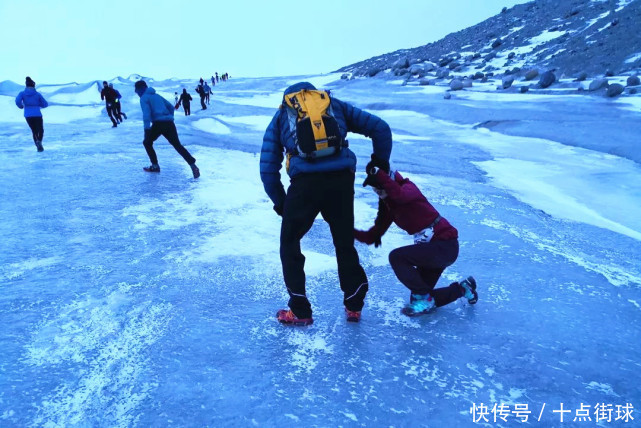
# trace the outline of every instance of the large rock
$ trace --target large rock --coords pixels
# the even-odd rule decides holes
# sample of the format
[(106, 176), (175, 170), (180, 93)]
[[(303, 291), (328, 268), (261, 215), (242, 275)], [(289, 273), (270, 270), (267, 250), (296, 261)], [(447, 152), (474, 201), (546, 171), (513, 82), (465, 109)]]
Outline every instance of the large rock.
[(421, 77), (425, 74), (425, 70), (422, 64), (413, 64), (409, 69), (409, 73), (412, 75), (417, 75), (420, 77)]
[(546, 88), (550, 86), (556, 81), (556, 77), (553, 71), (549, 70), (545, 72), (541, 75), (541, 76), (538, 83), (541, 88)]
[(514, 81), (514, 76), (512, 75), (507, 75), (502, 77), (502, 87), (503, 89), (507, 89), (511, 87)]
[(577, 77), (575, 80), (576, 81), (584, 81), (586, 80), (588, 76), (587, 73), (583, 72), (581, 72)]
[(445, 68), (440, 68), (436, 73), (436, 77), (439, 78), (444, 78), (448, 77), (450, 72), (449, 69)]
[(452, 98), (452, 95), (448, 92), (447, 91), (444, 95), (444, 99), (448, 100)]
[(427, 61), (423, 63), (423, 67), (425, 71), (425, 72), (429, 72), (434, 71), (437, 67), (435, 63), (428, 61)]
[(473, 82), (471, 78), (464, 78), (462, 82), (464, 88), (472, 87), (473, 86)]
[(528, 92), (529, 88), (529, 86), (523, 86), (521, 87), (520, 88), (520, 93), (524, 93)]
[(641, 84), (641, 80), (638, 76), (634, 75), (636, 76), (631, 76), (627, 78), (627, 86), (637, 86)]
[(398, 59), (392, 66), (392, 70), (396, 70), (409, 67), (409, 61), (407, 57), (405, 57)]
[(462, 90), (464, 87), (463, 83), (461, 80), (457, 79), (453, 79), (450, 83), (450, 89), (454, 91), (458, 90)]
[(491, 47), (495, 49), (502, 45), (503, 42), (502, 41), (500, 38), (498, 38), (492, 43)]
[(430, 83), (429, 79), (425, 78), (421, 78), (419, 81), (419, 85), (421, 86), (425, 86), (430, 85)]
[(473, 79), (481, 79), (485, 76), (484, 73), (483, 73), (479, 71), (474, 74)]
[(608, 86), (607, 91), (606, 93), (608, 97), (615, 97), (619, 95), (624, 92), (624, 86), (620, 84), (616, 83)]
[(608, 80), (603, 78), (604, 79), (596, 79), (591, 82), (588, 89), (590, 91), (596, 91), (603, 88), (608, 86)]
[(373, 77), (381, 71), (382, 71), (380, 67), (381, 66), (374, 66), (370, 68), (366, 73), (368, 77)]
[(341, 75), (341, 79), (344, 80), (350, 79), (348, 78), (350, 77), (348, 73), (345, 73)]
[(535, 79), (537, 76), (538, 78), (539, 73), (537, 69), (532, 69), (527, 72), (526, 73), (524, 77), (526, 81), (529, 81)]

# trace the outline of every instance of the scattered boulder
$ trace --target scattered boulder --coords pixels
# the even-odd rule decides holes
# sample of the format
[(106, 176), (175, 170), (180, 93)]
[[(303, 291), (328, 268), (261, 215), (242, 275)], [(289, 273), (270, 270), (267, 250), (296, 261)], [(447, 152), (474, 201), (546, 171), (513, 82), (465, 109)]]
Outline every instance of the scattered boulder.
[(436, 77), (442, 79), (448, 77), (450, 72), (449, 69), (445, 68), (440, 68), (436, 73)]
[(410, 67), (409, 66), (409, 61), (407, 57), (405, 57), (398, 59), (392, 66), (392, 70), (396, 70), (406, 68)]
[(457, 79), (453, 79), (450, 83), (450, 89), (454, 91), (458, 90), (462, 90), (464, 87), (463, 83), (461, 80)]
[(448, 100), (452, 98), (452, 97), (451, 93), (447, 92), (444, 95), (444, 99)]
[(473, 82), (471, 78), (466, 78), (462, 80), (463, 87), (467, 88), (473, 86)]
[(456, 61), (453, 61), (448, 64), (448, 68), (451, 70), (453, 70), (460, 66), (461, 65), (460, 63)]
[(611, 77), (615, 75), (615, 73), (613, 71), (608, 69), (605, 73), (606, 78), (607, 77)]
[(440, 67), (444, 67), (448, 65), (453, 59), (449, 58), (444, 58), (439, 61), (439, 65)]
[(523, 86), (521, 87), (520, 88), (520, 93), (524, 93), (528, 92), (529, 88), (529, 86)]
[(507, 7), (503, 7), (501, 11), (501, 13), (506, 13), (507, 9)]
[(345, 73), (341, 75), (341, 79), (344, 80), (350, 79), (349, 78), (349, 74), (347, 73)]
[(637, 89), (635, 88), (633, 88), (629, 90), (629, 93), (635, 95), (633, 94), (637, 94)]
[(419, 81), (419, 85), (421, 86), (425, 86), (430, 85), (430, 81), (429, 80), (425, 78), (421, 78)]
[(480, 72), (476, 72), (473, 76), (473, 79), (481, 79), (485, 76), (484, 73), (483, 73), (479, 71)]
[(503, 76), (502, 81), (502, 89), (507, 89), (511, 87), (514, 81), (514, 76), (510, 75), (505, 75), (507, 76)]
[(516, 55), (515, 52), (511, 52), (509, 53), (507, 58), (509, 59), (513, 59)]
[(541, 88), (546, 88), (550, 86), (556, 81), (556, 77), (553, 71), (551, 70), (547, 70), (549, 71), (544, 72), (541, 76), (538, 83)]
[(488, 77), (486, 76), (484, 76), (482, 77), (480, 82), (482, 83), (486, 83), (488, 81)]
[(627, 86), (637, 86), (641, 84), (641, 80), (638, 76), (634, 75), (636, 76), (631, 76), (627, 78)]
[(616, 83), (608, 86), (606, 94), (609, 97), (615, 97), (619, 95), (624, 92), (624, 86), (620, 84)]
[(535, 79), (537, 76), (538, 78), (539, 73), (537, 69), (532, 69), (527, 72), (526, 73), (524, 77), (526, 81), (529, 81)]
[(575, 80), (576, 81), (585, 81), (587, 78), (587, 73), (583, 72), (579, 74)]
[(366, 74), (369, 77), (373, 77), (381, 71), (382, 71), (380, 67), (378, 66), (374, 66), (367, 71)]
[(502, 41), (500, 38), (498, 38), (492, 43), (491, 47), (495, 49), (502, 45), (503, 42)]
[(423, 67), (425, 71), (425, 72), (429, 72), (434, 71), (437, 67), (435, 63), (429, 61), (425, 61), (427, 62), (424, 62)]
[(608, 80), (606, 79), (594, 79), (590, 84), (588, 90), (591, 91), (596, 91), (600, 89), (608, 86)]
[(613, 22), (612, 20), (610, 25), (613, 27), (619, 24), (619, 19), (614, 19)]
[(409, 69), (409, 73), (412, 75), (417, 75), (420, 77), (421, 77), (426, 73), (422, 64), (413, 64)]

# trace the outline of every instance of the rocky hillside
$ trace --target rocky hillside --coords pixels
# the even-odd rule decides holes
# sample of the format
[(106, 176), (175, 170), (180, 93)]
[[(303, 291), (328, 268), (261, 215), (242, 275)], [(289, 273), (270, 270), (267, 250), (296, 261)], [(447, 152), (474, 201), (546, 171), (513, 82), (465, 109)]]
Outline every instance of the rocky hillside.
[(535, 0), (509, 9), (505, 8), (496, 15), (476, 25), (451, 34), (440, 40), (417, 48), (400, 50), (365, 60), (337, 70), (353, 76), (372, 76), (388, 74), (403, 76), (407, 80), (434, 77), (438, 78), (465, 77), (480, 79), (483, 75), (520, 74), (553, 70), (556, 78), (592, 78), (615, 75), (636, 75), (641, 69), (641, 0)]

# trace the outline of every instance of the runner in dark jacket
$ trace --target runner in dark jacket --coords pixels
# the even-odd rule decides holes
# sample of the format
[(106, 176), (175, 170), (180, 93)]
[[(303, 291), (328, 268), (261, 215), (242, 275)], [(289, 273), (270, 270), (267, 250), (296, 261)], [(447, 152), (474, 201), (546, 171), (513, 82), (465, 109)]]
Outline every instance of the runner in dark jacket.
[(117, 123), (114, 105), (117, 97), (116, 91), (112, 88), (109, 87), (107, 82), (103, 80), (103, 88), (101, 92), (101, 99), (106, 101), (106, 110), (110, 119), (111, 119), (113, 126), (111, 127), (117, 127)]
[(366, 231), (354, 230), (355, 239), (369, 245), (381, 246), (381, 238), (393, 223), (414, 237), (414, 244), (394, 249), (389, 255), (389, 261), (397, 277), (411, 292), (410, 303), (401, 310), (406, 316), (415, 316), (425, 314), (435, 307), (443, 306), (465, 296), (471, 305), (477, 302), (476, 282), (473, 277), (457, 282), (452, 283), (447, 287), (434, 289), (444, 269), (454, 263), (458, 256), (459, 249), (458, 232), (430, 203), (421, 192), (416, 185), (396, 171), (388, 173), (382, 168), (377, 169), (374, 161), (368, 164), (368, 177), (363, 185), (371, 185), (379, 196), (379, 210), (373, 227)]
[(25, 90), (19, 93), (15, 100), (15, 103), (17, 107), (24, 110), (24, 116), (32, 132), (34, 142), (38, 152), (42, 152), (44, 150), (42, 145), (43, 135), (44, 134), (43, 119), (40, 109), (48, 107), (48, 103), (40, 93), (35, 90), (35, 83), (30, 77), (26, 77), (26, 86)]
[(192, 100), (192, 99), (191, 95), (187, 93), (186, 89), (183, 89), (183, 91), (178, 102), (178, 106), (182, 103), (184, 110), (186, 116), (190, 115), (190, 104)]
[(119, 91), (114, 88), (113, 89), (113, 84), (109, 83), (109, 88), (114, 90), (116, 97), (113, 106), (114, 115), (117, 119), (119, 123), (122, 123), (122, 118), (127, 119), (126, 113), (122, 112), (121, 100), (122, 96)]

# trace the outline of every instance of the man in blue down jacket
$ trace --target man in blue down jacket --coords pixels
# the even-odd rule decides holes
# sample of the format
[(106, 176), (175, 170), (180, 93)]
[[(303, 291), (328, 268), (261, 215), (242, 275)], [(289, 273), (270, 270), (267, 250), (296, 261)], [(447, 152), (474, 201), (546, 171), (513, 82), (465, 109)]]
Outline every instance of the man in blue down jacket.
[[(289, 295), (289, 310), (278, 310), (277, 317), (281, 323), (303, 326), (313, 323), (311, 306), (306, 296), (305, 287), (304, 257), (300, 248), (300, 240), (310, 229), (319, 212), (324, 220), (329, 224), (336, 252), (340, 285), (344, 295), (344, 303), (348, 321), (358, 322), (368, 288), (367, 279), (354, 246), (354, 186), (356, 163), (356, 155), (346, 147), (330, 156), (309, 160), (297, 155), (295, 130), (290, 129), (285, 96), (304, 89), (315, 90), (314, 86), (307, 82), (300, 82), (285, 90), (282, 107), (274, 116), (265, 133), (260, 158), (260, 175), (266, 192), (274, 204), (274, 210), (282, 217), (280, 251), (284, 279)], [(374, 156), (382, 164), (388, 164), (392, 146), (391, 128), (382, 119), (332, 97), (330, 106), (344, 140), (350, 131), (372, 138)], [(280, 179), (280, 171), (284, 157), (283, 151), (287, 157), (287, 171), (291, 182), (286, 194)]]
[(153, 148), (154, 141), (162, 134), (168, 141), (190, 166), (195, 179), (201, 175), (195, 162), (197, 162), (180, 142), (174, 122), (174, 106), (157, 93), (153, 88), (147, 86), (146, 81), (140, 80), (135, 83), (135, 92), (140, 96), (140, 103), (143, 115), (144, 131), (144, 137), (143, 144), (151, 162), (150, 167), (143, 167), (143, 170), (154, 173), (160, 172), (157, 156)]
[(28, 75), (26, 78), (26, 86), (25, 90), (19, 93), (15, 100), (15, 103), (17, 107), (24, 110), (24, 116), (32, 132), (34, 142), (38, 152), (42, 152), (44, 150), (42, 144), (44, 130), (41, 109), (48, 107), (48, 103), (40, 93), (35, 90), (35, 83)]

